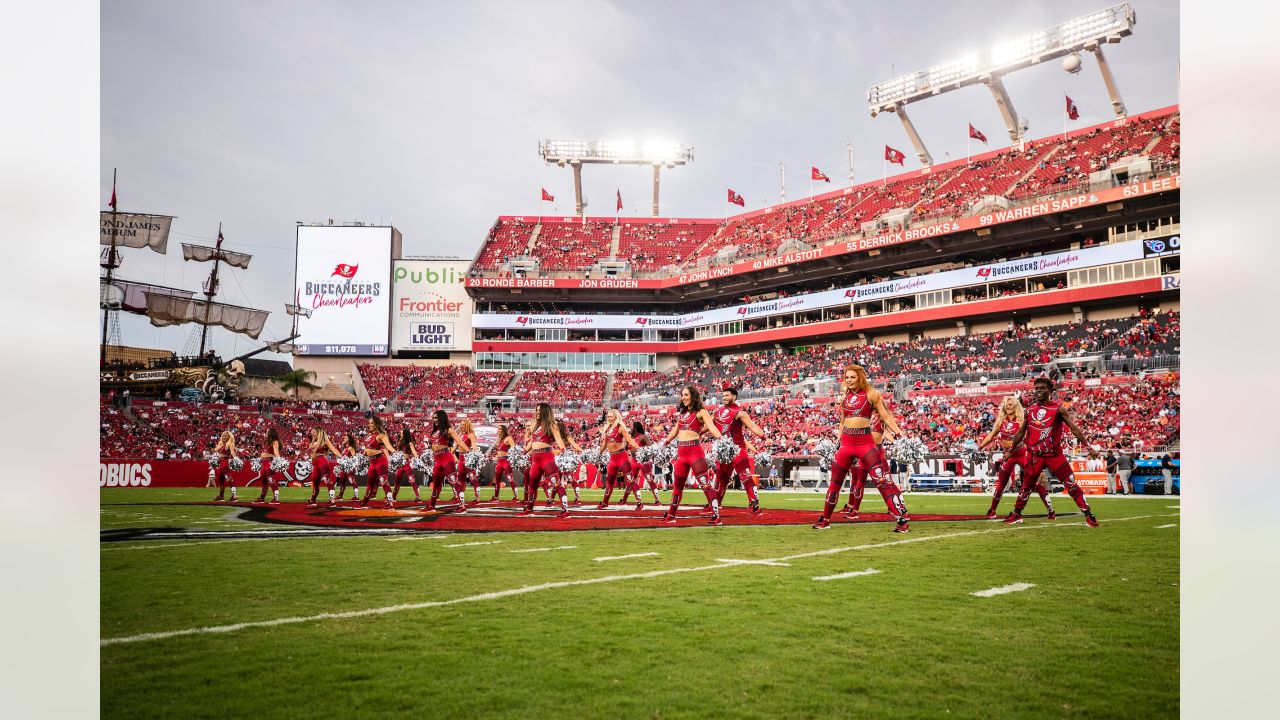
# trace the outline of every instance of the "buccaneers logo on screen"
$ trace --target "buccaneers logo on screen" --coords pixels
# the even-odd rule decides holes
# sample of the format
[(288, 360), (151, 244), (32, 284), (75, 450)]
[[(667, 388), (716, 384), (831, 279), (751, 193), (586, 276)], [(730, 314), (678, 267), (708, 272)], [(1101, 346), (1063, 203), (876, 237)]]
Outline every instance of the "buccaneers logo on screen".
[(331, 276), (341, 276), (342, 278), (349, 279), (353, 278), (358, 269), (358, 265), (338, 264)]

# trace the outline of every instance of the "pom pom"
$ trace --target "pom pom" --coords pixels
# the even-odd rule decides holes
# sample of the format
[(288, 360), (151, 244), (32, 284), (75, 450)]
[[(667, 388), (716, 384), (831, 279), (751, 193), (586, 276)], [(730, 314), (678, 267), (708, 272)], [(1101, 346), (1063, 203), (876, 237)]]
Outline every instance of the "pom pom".
[(210, 468), (216, 470), (220, 462), (219, 456), (210, 454), (207, 459)]
[(820, 457), (818, 458), (827, 460), (827, 467), (829, 467), (837, 451), (837, 446), (829, 439), (824, 439), (815, 446), (814, 453)]
[(984, 462), (987, 458), (987, 454), (975, 445), (968, 445), (963, 449), (962, 453), (966, 466), (970, 467), (974, 467)]
[(466, 468), (477, 473), (483, 470), (487, 462), (487, 456), (483, 450), (477, 448), (471, 450), (464, 455), (464, 464)]
[(525, 472), (531, 467), (531, 457), (526, 453), (522, 447), (517, 445), (511, 448), (508, 454), (508, 460), (513, 469)]
[(761, 451), (755, 456), (754, 461), (757, 473), (760, 473), (764, 469), (769, 467), (772, 465), (773, 457), (771, 453), (767, 451)]
[(433, 463), (434, 459), (432, 455), (428, 455), (416, 457), (410, 460), (410, 466), (413, 471), (426, 474), (431, 472), (433, 468)]
[(716, 463), (723, 465), (731, 464), (740, 452), (739, 446), (734, 443), (732, 438), (727, 435), (723, 435), (722, 437), (714, 441), (711, 448), (713, 457)]
[(361, 454), (354, 457), (355, 461), (353, 468), (354, 474), (363, 476), (368, 474), (370, 463), (369, 456)]
[(287, 471), (291, 463), (288, 459), (281, 457), (275, 457), (271, 459), (270, 468), (272, 472), (283, 472)]
[(256, 474), (261, 472), (262, 463), (261, 458), (254, 457), (250, 462), (250, 469)]
[(313, 467), (312, 461), (308, 460), (299, 460), (294, 464), (295, 476), (298, 480), (303, 480), (307, 478), (311, 475)]
[(678, 456), (678, 450), (676, 445), (670, 444), (665, 444), (661, 446), (661, 454), (657, 456), (657, 461), (659, 466), (664, 468), (673, 464)]
[(566, 450), (555, 457), (555, 464), (562, 474), (571, 476), (576, 474), (582, 462), (582, 457), (575, 452)]
[(236, 472), (241, 471), (244, 467), (244, 463), (243, 459), (237, 457), (233, 457), (229, 462), (229, 467), (232, 471)]
[(916, 438), (904, 437), (894, 441), (891, 452), (891, 457), (900, 463), (907, 464), (914, 464), (924, 460), (927, 450), (925, 444), (920, 440)]
[(391, 454), (388, 459), (389, 472), (394, 473), (396, 472), (406, 464), (406, 457), (404, 453), (399, 451)]

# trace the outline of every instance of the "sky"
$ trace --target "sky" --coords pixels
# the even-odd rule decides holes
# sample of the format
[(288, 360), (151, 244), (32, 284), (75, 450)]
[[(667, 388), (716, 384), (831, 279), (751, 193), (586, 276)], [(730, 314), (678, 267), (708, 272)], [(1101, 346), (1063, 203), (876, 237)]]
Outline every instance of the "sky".
[[(395, 225), (404, 235), (404, 254), (473, 257), (498, 215), (537, 213), (540, 187), (557, 196), (547, 214), (573, 213), (572, 174), (540, 160), (537, 142), (550, 137), (679, 141), (695, 147), (695, 161), (662, 174), (662, 216), (720, 217), (727, 186), (744, 195), (748, 211), (779, 202), (779, 163), (785, 164), (788, 200), (808, 196), (811, 164), (832, 178), (830, 189), (849, 185), (848, 143), (854, 146), (856, 183), (881, 177), (885, 143), (907, 153), (906, 170), (921, 167), (897, 117), (869, 116), (867, 87), (1108, 6), (1105, 1), (933, 2), (737, 2), (475, 1), (466, 3), (261, 1), (178, 3), (155, 0), (103, 0), (101, 7), (101, 209), (105, 209), (117, 168), (119, 210), (175, 215), (168, 256), (126, 249), (121, 278), (198, 290), (209, 265), (183, 262), (179, 242), (213, 242), (221, 222), (228, 249), (255, 255), (249, 269), (226, 272), (219, 300), (272, 311), (260, 341), (217, 329), (212, 346), (227, 358), (289, 335), (290, 322), (282, 307), (292, 294), (295, 222), (358, 221)], [(1179, 11), (1176, 1), (1132, 0), (1138, 19), (1132, 36), (1104, 50), (1130, 114), (1178, 103)], [(1086, 53), (1081, 73), (1068, 75), (1057, 60), (1008, 75), (1004, 82), (1033, 139), (1063, 131), (1064, 93), (1077, 102), (1080, 128), (1114, 117), (1095, 61)], [(989, 138), (989, 150), (1008, 146), (1008, 137), (989, 90), (974, 86), (910, 105), (909, 110), (936, 163), (964, 157), (969, 121)], [(618, 191), (630, 216), (650, 215), (651, 173), (647, 167), (586, 166), (582, 173), (589, 214), (612, 215)], [(144, 317), (120, 315), (123, 344), (184, 351), (191, 328), (152, 328)]]

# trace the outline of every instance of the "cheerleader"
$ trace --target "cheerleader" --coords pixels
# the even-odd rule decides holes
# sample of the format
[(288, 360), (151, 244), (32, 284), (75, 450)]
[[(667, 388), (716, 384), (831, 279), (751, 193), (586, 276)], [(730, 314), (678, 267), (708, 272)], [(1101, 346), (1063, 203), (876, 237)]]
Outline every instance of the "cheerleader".
[(601, 429), (600, 450), (609, 452), (609, 461), (604, 478), (604, 497), (596, 509), (604, 509), (608, 507), (610, 498), (614, 488), (615, 480), (624, 484), (630, 476), (632, 469), (628, 446), (633, 450), (640, 447), (631, 436), (622, 419), (621, 415), (617, 409), (609, 409), (606, 415), (606, 424)]
[(636, 456), (639, 449), (650, 444), (641, 421), (635, 421), (632, 426), (631, 433), (635, 446), (631, 460), (631, 476), (621, 502), (626, 505), (629, 494), (634, 492), (637, 505), (636, 510), (643, 510), (643, 503), (641, 497), (641, 492), (647, 484), (653, 496), (655, 505), (661, 504), (657, 493), (658, 483), (654, 474), (652, 463), (641, 463)]
[(467, 512), (465, 501), (465, 486), (458, 476), (458, 466), (451, 448), (457, 447), (462, 454), (470, 449), (466, 439), (461, 436), (451, 427), (447, 413), (443, 410), (437, 410), (434, 415), (430, 437), (430, 443), (434, 458), (431, 484), (432, 492), (426, 510), (435, 510), (443, 482), (448, 479), (456, 495), (459, 505), (458, 514)]
[(366, 491), (360, 504), (360, 508), (367, 508), (380, 486), (383, 490), (387, 508), (394, 508), (394, 500), (390, 492), (388, 456), (395, 450), (390, 441), (382, 420), (376, 415), (372, 415), (368, 418), (367, 427), (369, 434), (365, 439), (362, 450), (369, 462)]
[(677, 421), (668, 434), (665, 443), (676, 439), (678, 452), (673, 471), (674, 481), (673, 498), (669, 509), (660, 520), (668, 524), (676, 523), (678, 509), (686, 482), (691, 474), (703, 477), (701, 484), (711, 506), (712, 515), (709, 525), (723, 525), (719, 511), (719, 497), (710, 479), (705, 477), (708, 471), (708, 464), (701, 443), (701, 435), (709, 433), (718, 440), (722, 434), (717, 428), (710, 413), (704, 408), (700, 393), (695, 386), (687, 386), (681, 392), (681, 399), (677, 407)]
[[(1025, 420), (1025, 411), (1017, 395), (1010, 395), (1003, 400), (1000, 407), (1000, 416), (996, 421), (988, 435), (977, 445), (981, 450), (998, 439), (1004, 457), (997, 470), (997, 480), (993, 493), (993, 497), (986, 519), (996, 519), (997, 509), (1003, 494), (1012, 479), (1014, 470), (1019, 470), (1019, 483), (1026, 472), (1030, 458), (1026, 444), (1021, 442), (1015, 446), (1012, 441)], [(1048, 514), (1046, 519), (1053, 520), (1057, 517), (1045, 484), (1040, 478), (1036, 478), (1035, 490), (1046, 507)], [(1021, 484), (1014, 484), (1015, 489)]]
[[(464, 490), (466, 482), (471, 485), (473, 492), (473, 502), (480, 503), (479, 485), (480, 477), (480, 468), (472, 468), (467, 465), (465, 455), (467, 450), (459, 449), (456, 455), (459, 472), (464, 482)], [(466, 442), (466, 447), (472, 449), (479, 448), (479, 439), (469, 419), (464, 417), (460, 422), (458, 431), (460, 435)], [(458, 501), (463, 502), (461, 496)]]
[[(359, 489), (354, 472), (346, 472), (339, 469), (336, 473), (338, 488), (337, 500), (342, 501), (348, 484), (352, 487), (353, 501), (359, 501)], [(359, 446), (354, 434), (346, 432), (342, 452), (338, 454), (342, 457), (356, 457), (359, 453)]]
[(262, 489), (259, 497), (255, 502), (261, 503), (265, 501), (268, 482), (272, 490), (272, 499), (270, 504), (279, 504), (279, 482), (280, 474), (272, 469), (272, 461), (276, 458), (281, 457), (281, 442), (276, 428), (272, 426), (268, 430), (265, 444), (259, 455), (260, 468), (259, 474), (254, 480), (262, 482)]
[(215, 481), (220, 493), (214, 499), (215, 503), (224, 500), (225, 489), (229, 484), (231, 493), (230, 502), (237, 502), (236, 489), (229, 465), (231, 458), (238, 458), (234, 435), (231, 430), (225, 430), (220, 436), (217, 444), (213, 451), (214, 457), (218, 458), (215, 475)]
[(309, 480), (312, 487), (312, 493), (307, 506), (317, 506), (317, 497), (321, 480), (327, 477), (325, 484), (328, 488), (330, 506), (336, 504), (335, 483), (335, 465), (330, 462), (326, 453), (332, 453), (335, 457), (340, 454), (331, 442), (325, 430), (321, 427), (317, 427), (312, 430), (310, 442), (308, 446), (308, 456), (312, 458), (312, 467), (311, 472), (304, 484)]
[(814, 529), (826, 529), (830, 527), (830, 518), (838, 501), (844, 478), (853, 468), (855, 461), (866, 466), (870, 480), (881, 494), (891, 515), (896, 519), (895, 532), (905, 533), (909, 531), (909, 515), (899, 489), (885, 470), (881, 450), (874, 443), (871, 428), (871, 417), (878, 414), (882, 418), (884, 428), (894, 435), (902, 436), (901, 431), (892, 415), (886, 408), (881, 393), (869, 384), (866, 372), (860, 365), (849, 365), (844, 372), (844, 392), (839, 402), (839, 429), (840, 446), (833, 463), (823, 513), (814, 525)]
[(515, 446), (515, 441), (510, 435), (506, 424), (499, 424), (498, 429), (498, 441), (489, 452), (495, 455), (496, 463), (494, 477), (494, 494), (490, 501), (499, 501), (500, 489), (504, 480), (509, 483), (513, 492), (515, 501), (519, 502), (519, 495), (516, 489), (512, 468), (508, 459), (509, 450)]
[[(583, 465), (579, 465), (572, 475), (567, 477), (560, 471), (559, 467), (553, 464), (547, 475), (547, 482), (548, 506), (554, 501), (554, 495), (559, 495), (567, 499), (566, 485), (573, 490), (574, 496), (573, 504), (580, 504), (579, 490), (581, 477), (583, 470)], [(575, 440), (563, 420), (556, 419), (561, 438), (566, 442), (566, 449), (582, 454), (584, 450)]]
[(406, 462), (394, 472), (391, 497), (393, 501), (398, 499), (398, 491), (402, 481), (407, 479), (413, 491), (415, 498), (415, 502), (420, 502), (420, 490), (409, 460), (420, 457), (412, 434), (407, 424), (403, 426), (395, 449), (406, 457)]
[[(524, 486), (524, 508), (520, 515), (528, 516), (533, 514), (533, 506), (536, 501), (536, 491), (543, 476), (554, 467), (553, 442), (561, 450), (565, 450), (565, 443), (549, 404), (542, 402), (536, 405), (534, 416), (527, 427), (525, 433), (526, 440), (525, 447), (530, 456), (530, 466), (525, 473)], [(567, 509), (562, 515), (567, 514)]]

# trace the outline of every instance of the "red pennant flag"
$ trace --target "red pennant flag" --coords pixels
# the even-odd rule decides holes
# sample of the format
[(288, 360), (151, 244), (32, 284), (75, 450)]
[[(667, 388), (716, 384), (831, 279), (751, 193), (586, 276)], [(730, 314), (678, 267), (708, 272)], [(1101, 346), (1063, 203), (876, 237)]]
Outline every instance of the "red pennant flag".
[(623, 208), (623, 203), (621, 199), (620, 193), (620, 189), (617, 190), (617, 195), (616, 210), (620, 212)]
[(219, 249), (224, 240), (223, 232), (220, 229), (216, 242), (216, 247)]
[(554, 202), (555, 197), (543, 188), (541, 190), (541, 199), (544, 201), (550, 201)]
[(1066, 112), (1069, 119), (1074, 120), (1079, 118), (1078, 108), (1069, 96), (1066, 96)]
[(745, 203), (743, 197), (731, 189), (728, 189), (728, 194), (727, 201), (738, 206), (745, 207)]
[(905, 155), (901, 152), (886, 145), (885, 148), (884, 159), (891, 163), (895, 163), (900, 165), (904, 165)]
[(117, 200), (116, 189), (114, 185), (113, 186), (112, 193), (109, 205), (114, 212), (117, 208)]
[(816, 167), (811, 167), (811, 179), (824, 181), (829, 183), (830, 179)]
[(340, 276), (346, 279), (352, 279), (358, 270), (358, 265), (338, 264), (335, 269), (331, 276)]
[(980, 140), (982, 143), (987, 144), (987, 139), (985, 135), (979, 131), (970, 123), (969, 126), (969, 137), (971, 138)]

